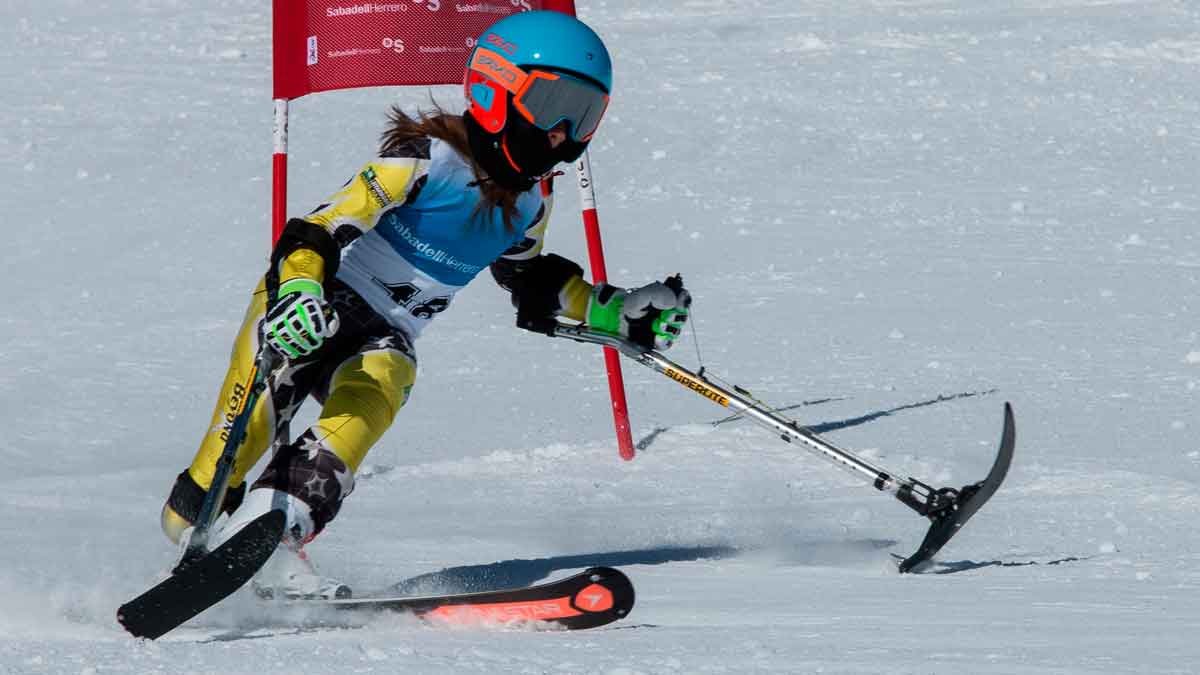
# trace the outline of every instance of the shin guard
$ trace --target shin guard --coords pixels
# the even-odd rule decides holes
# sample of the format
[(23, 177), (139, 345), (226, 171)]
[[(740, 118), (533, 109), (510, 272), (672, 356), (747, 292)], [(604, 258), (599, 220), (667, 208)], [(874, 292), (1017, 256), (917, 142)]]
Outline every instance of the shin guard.
[(311, 511), (312, 530), (303, 534), (301, 541), (310, 539), (321, 531), (338, 513), (342, 501), (354, 488), (353, 473), (339, 456), (320, 443), (311, 431), (307, 431), (291, 444), (280, 449), (271, 460), (251, 489), (251, 494), (260, 489), (272, 489), (292, 496), (307, 505)]

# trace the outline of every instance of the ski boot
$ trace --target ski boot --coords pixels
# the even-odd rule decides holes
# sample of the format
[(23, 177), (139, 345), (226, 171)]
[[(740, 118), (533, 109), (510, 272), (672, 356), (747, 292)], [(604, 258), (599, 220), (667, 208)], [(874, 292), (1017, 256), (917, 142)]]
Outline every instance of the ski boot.
[(349, 586), (335, 579), (321, 576), (304, 548), (285, 543), (280, 545), (272, 558), (251, 581), (254, 591), (260, 598), (293, 600), (302, 599), (349, 599), (353, 594)]

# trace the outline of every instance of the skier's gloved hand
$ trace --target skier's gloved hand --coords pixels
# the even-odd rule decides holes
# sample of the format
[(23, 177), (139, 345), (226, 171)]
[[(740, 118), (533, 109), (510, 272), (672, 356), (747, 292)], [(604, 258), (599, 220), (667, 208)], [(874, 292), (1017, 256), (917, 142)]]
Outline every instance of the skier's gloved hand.
[(622, 336), (643, 347), (663, 349), (669, 348), (679, 336), (688, 316), (691, 298), (679, 277), (675, 276), (663, 282), (655, 282), (635, 289), (623, 289), (600, 282), (594, 286), (587, 310), (587, 323), (593, 329)]
[(312, 279), (300, 277), (289, 280), (280, 285), (277, 302), (268, 310), (263, 326), (263, 340), (273, 349), (285, 357), (295, 358), (313, 353), (323, 345), (325, 339), (334, 336), (339, 326), (337, 314), (324, 299), (322, 284)]

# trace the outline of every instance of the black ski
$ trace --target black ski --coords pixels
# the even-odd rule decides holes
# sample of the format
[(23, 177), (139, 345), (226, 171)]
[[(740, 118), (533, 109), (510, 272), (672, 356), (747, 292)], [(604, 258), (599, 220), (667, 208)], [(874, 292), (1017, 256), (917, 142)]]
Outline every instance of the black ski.
[(117, 620), (134, 636), (156, 639), (224, 599), (246, 583), (268, 560), (281, 540), (285, 523), (284, 512), (273, 510), (254, 520), (215, 550), (181, 566), (166, 579), (118, 609)]
[(367, 613), (395, 612), (414, 615), (430, 622), (458, 625), (479, 625), (519, 623), (542, 624), (574, 630), (598, 627), (626, 617), (634, 605), (635, 594), (631, 581), (619, 570), (608, 567), (593, 567), (569, 577), (528, 587), (436, 596), (398, 597), (378, 597), (319, 600), (298, 600), (293, 603), (308, 606), (315, 604), (348, 612)]
[(998, 452), (991, 469), (983, 480), (956, 490), (944, 488), (936, 493), (926, 514), (932, 523), (919, 549), (913, 554), (899, 563), (899, 572), (909, 572), (929, 561), (997, 491), (1005, 478), (1012, 461), (1015, 445), (1015, 421), (1011, 406), (1006, 402), (1002, 435)]

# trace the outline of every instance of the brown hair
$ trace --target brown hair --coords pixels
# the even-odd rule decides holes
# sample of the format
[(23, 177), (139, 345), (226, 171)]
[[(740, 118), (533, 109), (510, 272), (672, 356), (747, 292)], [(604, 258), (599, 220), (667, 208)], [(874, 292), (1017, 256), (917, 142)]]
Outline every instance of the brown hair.
[(416, 118), (411, 117), (394, 104), (388, 113), (388, 126), (381, 135), (380, 153), (385, 156), (398, 152), (407, 144), (424, 138), (435, 138), (447, 143), (471, 165), (480, 189), (481, 199), (476, 208), (475, 214), (485, 211), (490, 220), (495, 206), (500, 209), (506, 231), (511, 231), (513, 227), (512, 219), (516, 214), (516, 203), (518, 194), (501, 186), (494, 181), (487, 179), (472, 153), (465, 124), (461, 116), (445, 112), (440, 106), (434, 104), (433, 111), (420, 111)]

